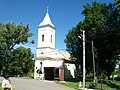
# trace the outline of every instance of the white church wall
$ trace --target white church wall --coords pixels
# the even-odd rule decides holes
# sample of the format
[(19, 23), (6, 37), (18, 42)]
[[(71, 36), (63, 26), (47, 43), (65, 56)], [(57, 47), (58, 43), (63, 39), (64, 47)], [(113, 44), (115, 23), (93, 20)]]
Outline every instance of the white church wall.
[(63, 60), (57, 60), (59, 61), (55, 60), (35, 60), (35, 71), (34, 69), (35, 73), (34, 71), (34, 77), (35, 79), (39, 77), (39, 74), (37, 72), (38, 69), (40, 69), (41, 65), (40, 63), (42, 62), (42, 73), (44, 77), (44, 67), (63, 67)]
[(59, 61), (55, 60), (36, 60), (35, 63), (35, 67), (38, 69), (40, 69), (40, 64), (42, 61), (42, 65), (43, 69), (45, 67), (63, 67), (63, 60), (57, 60)]
[(59, 61), (55, 60), (57, 61), (45, 60), (43, 63), (43, 67), (62, 67), (63, 65), (63, 61)]
[(68, 63), (64, 63), (64, 72), (65, 78), (75, 78), (75, 73), (76, 69), (75, 64)]
[[(43, 27), (45, 28), (38, 28), (38, 47), (37, 45), (38, 49), (40, 47), (50, 47), (55, 48), (55, 30), (53, 28), (47, 27)], [(44, 35), (44, 41), (42, 41), (42, 35)], [(51, 34), (52, 36), (52, 43), (51, 40)]]
[(37, 49), (36, 57), (40, 57), (38, 56), (42, 57), (46, 57), (57, 58), (64, 58), (63, 54), (60, 54), (60, 52), (58, 50), (49, 48), (39, 48), (41, 49)]

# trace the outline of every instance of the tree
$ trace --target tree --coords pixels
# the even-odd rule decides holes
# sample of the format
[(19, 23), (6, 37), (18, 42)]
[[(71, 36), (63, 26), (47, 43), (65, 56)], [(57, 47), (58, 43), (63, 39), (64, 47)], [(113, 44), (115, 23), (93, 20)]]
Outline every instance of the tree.
[(34, 65), (34, 61), (32, 60), (33, 56), (30, 48), (26, 48), (21, 46), (22, 47), (19, 47), (13, 51), (13, 56), (14, 56), (12, 61), (9, 66), (10, 72), (12, 75), (26, 75), (27, 76), (32, 69), (33, 71)]
[(82, 41), (79, 37), (78, 39), (78, 36), (83, 33), (82, 32), (80, 29), (80, 24), (76, 25), (78, 26), (72, 28), (72, 30), (69, 30), (68, 34), (66, 36), (65, 42), (67, 47), (67, 51), (69, 52), (71, 56), (71, 60), (74, 61), (75, 61), (76, 65), (77, 73), (78, 75), (80, 71), (79, 70), (79, 65), (82, 65), (82, 43), (81, 45)]
[[(106, 7), (105, 4), (102, 4), (102, 5), (96, 2), (93, 2), (92, 5), (94, 6), (92, 6), (89, 4), (88, 4), (85, 6), (83, 7), (85, 8), (82, 13), (84, 16), (85, 14), (85, 18), (83, 22), (81, 22), (74, 28), (70, 31), (69, 32), (66, 36), (65, 42), (69, 52), (70, 49), (72, 53), (72, 55), (75, 59), (77, 57), (76, 61), (79, 61), (82, 67), (82, 39), (79, 39), (78, 36), (82, 36), (82, 30), (85, 30), (86, 34), (85, 32), (86, 37), (85, 42), (86, 40), (86, 66), (87, 72), (90, 72), (92, 68), (92, 54), (91, 41), (94, 41), (94, 39), (96, 35), (96, 30), (100, 30), (104, 25), (103, 26), (104, 19), (103, 15), (100, 13), (102, 12), (101, 9)], [(101, 20), (102, 17), (102, 22)]]
[[(82, 13), (85, 17), (86, 18), (70, 31), (68, 33), (66, 36), (65, 42), (69, 52), (71, 53), (73, 59), (74, 57), (76, 61), (82, 62), (82, 58), (79, 57), (82, 57), (82, 42), (79, 38), (78, 40), (78, 36), (82, 36), (81, 30), (85, 30), (86, 40), (86, 68), (87, 72), (90, 72), (92, 68), (92, 54), (91, 41), (95, 42), (94, 43), (95, 60), (96, 64), (97, 74), (99, 76), (103, 73), (107, 75), (109, 77), (114, 70), (115, 66), (117, 62), (118, 61), (116, 57), (119, 53), (120, 47), (120, 40), (119, 42), (120, 34), (120, 24), (119, 26), (120, 20), (119, 11), (113, 4), (109, 4), (108, 7), (106, 4), (101, 4), (96, 2), (96, 1), (91, 4), (93, 5), (89, 4), (85, 5)], [(83, 64), (81, 63), (80, 63), (81, 65)]]
[[(120, 21), (120, 11), (119, 7), (116, 7), (117, 6), (113, 4), (109, 4), (108, 6), (108, 10), (109, 12), (107, 21), (106, 26), (106, 35), (107, 33), (106, 39), (107, 39), (105, 43), (106, 48), (105, 51), (106, 49), (105, 53), (107, 53), (106, 57), (106, 61), (108, 64), (108, 68), (106, 68), (108, 79), (109, 77), (114, 70), (116, 65), (116, 63), (118, 63), (120, 59), (119, 60), (120, 48), (120, 39), (119, 41), (120, 35), (120, 23), (119, 25)], [(119, 6), (119, 4), (117, 5)]]
[(28, 40), (29, 36), (30, 37), (34, 34), (30, 33), (29, 32), (29, 25), (24, 26), (22, 23), (21, 23), (17, 25), (16, 26), (13, 22), (9, 22), (4, 24), (2, 23), (0, 23), (0, 62), (2, 62), (2, 68), (1, 66), (2, 70), (1, 68), (3, 74), (7, 73), (8, 71), (9, 73), (9, 69), (8, 66), (9, 68), (9, 63), (11, 63), (13, 55), (12, 53), (14, 49), (14, 46), (18, 44), (22, 43), (22, 44), (30, 42)]

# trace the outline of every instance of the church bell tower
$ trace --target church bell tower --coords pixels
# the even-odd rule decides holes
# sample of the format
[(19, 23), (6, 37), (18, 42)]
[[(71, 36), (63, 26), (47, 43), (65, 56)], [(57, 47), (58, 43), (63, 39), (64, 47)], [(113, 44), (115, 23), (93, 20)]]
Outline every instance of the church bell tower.
[(42, 22), (38, 25), (37, 30), (38, 28), (38, 43), (37, 47), (38, 49), (41, 48), (55, 48), (55, 27), (51, 21), (48, 11), (48, 7), (47, 10), (47, 11), (45, 16)]

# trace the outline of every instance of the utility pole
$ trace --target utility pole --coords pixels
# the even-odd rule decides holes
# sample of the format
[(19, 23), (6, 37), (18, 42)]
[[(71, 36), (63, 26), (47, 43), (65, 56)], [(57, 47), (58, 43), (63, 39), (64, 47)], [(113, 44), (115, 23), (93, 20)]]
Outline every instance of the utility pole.
[(85, 90), (85, 31), (83, 29), (83, 90)]
[(92, 42), (92, 53), (93, 65), (93, 69), (94, 73), (93, 71), (94, 78), (93, 82), (96, 83), (96, 78), (95, 73), (96, 75), (95, 70), (95, 63), (94, 56), (94, 52), (93, 41)]
[(85, 31), (83, 29), (83, 35), (79, 36), (78, 36), (81, 40), (81, 36), (83, 36), (83, 88), (82, 86), (83, 90), (85, 90)]

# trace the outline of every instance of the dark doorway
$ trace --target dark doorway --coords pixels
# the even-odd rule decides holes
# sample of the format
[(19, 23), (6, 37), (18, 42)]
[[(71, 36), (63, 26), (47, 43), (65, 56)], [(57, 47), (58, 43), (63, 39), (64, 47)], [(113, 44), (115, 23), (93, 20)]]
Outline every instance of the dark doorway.
[(44, 76), (45, 80), (56, 80), (63, 81), (64, 79), (64, 68), (60, 68), (59, 66), (59, 68), (53, 67), (44, 67), (44, 74), (45, 78)]
[(54, 80), (54, 67), (44, 67), (45, 79), (46, 80)]

